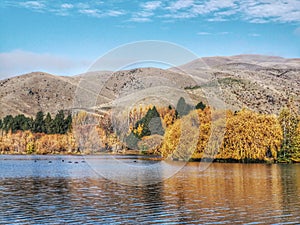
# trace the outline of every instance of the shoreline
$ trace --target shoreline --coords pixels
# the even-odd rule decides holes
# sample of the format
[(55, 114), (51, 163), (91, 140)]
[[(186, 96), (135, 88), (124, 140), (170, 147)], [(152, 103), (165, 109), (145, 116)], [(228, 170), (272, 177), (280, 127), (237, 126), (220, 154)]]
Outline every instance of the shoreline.
[(148, 154), (138, 153), (138, 151), (133, 151), (135, 152), (117, 153), (107, 152), (92, 154), (79, 154), (81, 153), (75, 154), (77, 153), (69, 154), (22, 154), (18, 153), (14, 154), (0, 154), (0, 161), (2, 157), (9, 156), (16, 156), (14, 157), (21, 156), (43, 157), (52, 156), (57, 156), (57, 157), (61, 156), (65, 157), (69, 156), (70, 157), (74, 156), (78, 157), (82, 156), (83, 157), (96, 156), (94, 157), (101, 156), (119, 156), (130, 157), (134, 158), (135, 157), (141, 159), (139, 160), (160, 161), (164, 161), (164, 160), (176, 162), (205, 162), (210, 163), (208, 162), (215, 163), (230, 163), (235, 164), (233, 163), (244, 164), (299, 164), (300, 162), (292, 159), (290, 162), (285, 160), (281, 161), (275, 160), (276, 159), (271, 159), (267, 161), (266, 160), (248, 159), (239, 159), (241, 160), (233, 159), (213, 159), (191, 158), (187, 161), (182, 160), (178, 159), (165, 159), (163, 158), (159, 155), (154, 155)]

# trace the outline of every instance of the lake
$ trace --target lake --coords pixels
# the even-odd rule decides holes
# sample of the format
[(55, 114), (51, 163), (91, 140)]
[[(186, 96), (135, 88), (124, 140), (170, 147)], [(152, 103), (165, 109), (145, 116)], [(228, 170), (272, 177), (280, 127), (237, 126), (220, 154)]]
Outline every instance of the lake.
[(234, 164), (221, 163), (205, 164), (200, 165), (196, 162), (185, 163), (179, 162), (146, 161), (143, 157), (125, 156), (16, 156), (1, 155), (0, 160), (0, 224), (62, 224), (66, 223), (79, 224), (295, 224), (300, 223), (300, 165)]

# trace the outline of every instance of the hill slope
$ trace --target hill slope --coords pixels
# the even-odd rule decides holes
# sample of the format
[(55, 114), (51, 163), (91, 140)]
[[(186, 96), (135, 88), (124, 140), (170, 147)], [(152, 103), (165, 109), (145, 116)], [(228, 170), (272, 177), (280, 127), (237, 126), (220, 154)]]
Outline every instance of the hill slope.
[[(235, 110), (247, 107), (256, 111), (268, 113), (278, 113), (280, 109), (287, 104), (288, 100), (292, 97), (299, 108), (300, 104), (300, 59), (288, 59), (270, 56), (248, 55), (227, 57), (211, 57), (198, 59), (180, 67), (167, 70), (152, 68), (142, 68), (123, 71), (119, 71), (113, 74), (109, 71), (101, 72), (95, 72), (69, 77), (56, 76), (40, 72), (32, 73), (7, 79), (0, 81), (0, 117), (10, 114), (15, 115), (22, 113), (28, 116), (33, 116), (40, 110), (54, 114), (60, 109), (71, 110), (75, 107), (87, 107), (91, 105), (108, 106), (111, 101), (117, 98), (124, 97), (145, 89), (153, 89), (154, 93), (170, 88), (185, 90), (197, 103), (199, 96), (204, 96), (203, 91), (206, 87), (216, 85), (215, 80), (219, 81), (217, 86), (221, 88), (220, 97), (228, 104), (228, 108)], [(173, 99), (181, 96), (172, 96)], [(92, 98), (94, 102), (88, 102)], [(165, 91), (167, 99), (167, 91)]]
[(77, 85), (78, 79), (74, 78), (56, 76), (39, 72), (37, 72), (28, 74), (7, 79), (0, 81), (0, 117), (10, 114), (15, 115), (23, 113), (28, 116), (34, 116), (39, 111), (55, 113), (60, 109), (71, 109), (73, 102), (73, 98)]
[[(241, 56), (223, 57), (215, 57), (199, 59), (182, 66), (181, 69), (202, 80), (203, 83), (210, 83), (209, 78), (217, 79), (222, 90), (222, 94), (221, 98), (227, 103), (230, 108), (238, 110), (243, 107), (247, 107), (256, 111), (268, 113), (278, 113), (281, 108), (287, 104), (289, 99), (293, 98), (296, 105), (300, 107), (300, 59), (285, 59), (280, 57), (253, 55), (239, 55)], [(193, 88), (193, 92), (197, 92), (197, 88)]]

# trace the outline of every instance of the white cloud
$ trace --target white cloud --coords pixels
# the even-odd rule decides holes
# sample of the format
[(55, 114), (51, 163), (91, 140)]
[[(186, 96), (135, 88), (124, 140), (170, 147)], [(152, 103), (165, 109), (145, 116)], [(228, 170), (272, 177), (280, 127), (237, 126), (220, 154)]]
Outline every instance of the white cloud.
[(248, 36), (255, 37), (260, 37), (261, 35), (262, 34), (254, 33), (249, 33)]
[(219, 32), (218, 35), (227, 35), (231, 33), (226, 31), (224, 32)]
[(238, 12), (234, 9), (231, 10), (218, 12), (214, 13), (215, 16), (230, 16), (235, 14)]
[(207, 35), (211, 35), (213, 33), (205, 32), (198, 32), (197, 35), (201, 35), (202, 36)]
[(206, 2), (205, 7), (208, 10), (206, 11), (212, 12), (216, 11), (220, 9), (232, 9), (236, 8), (236, 5), (234, 0), (211, 0)]
[(240, 7), (241, 11), (245, 14), (246, 18), (260, 19), (265, 20), (267, 19), (271, 21), (283, 22), (300, 21), (300, 1), (294, 0), (269, 0), (268, 2), (261, 0), (251, 0), (249, 5), (241, 5)]
[(97, 9), (80, 9), (78, 12), (82, 14), (83, 14), (94, 17), (102, 17), (102, 15), (101, 15), (99, 10)]
[(150, 17), (154, 15), (154, 12), (152, 11), (145, 10), (143, 11), (137, 12), (132, 15), (131, 19), (128, 20), (131, 22), (148, 22), (152, 21)]
[(173, 13), (165, 14), (161, 16), (158, 17), (165, 18), (180, 19), (185, 19), (194, 18), (198, 15), (192, 13), (186, 12), (181, 12), (177, 13)]
[(129, 19), (129, 21), (134, 22), (149, 22), (152, 20), (150, 18), (144, 17), (131, 17), (133, 18)]
[[(282, 23), (300, 23), (300, 0), (245, 0), (241, 1), (235, 0), (179, 0), (162, 1), (162, 0), (147, 1), (143, 3), (137, 3), (132, 1), (128, 2), (128, 7), (127, 9), (121, 1), (83, 1), (75, 3), (68, 1), (57, 2), (48, 0), (32, 0), (30, 1), (6, 0), (3, 5), (10, 7), (23, 7), (32, 10), (42, 12), (49, 12), (60, 15), (74, 15), (74, 13), (78, 13), (100, 18), (105, 17), (115, 17), (125, 15), (132, 15), (127, 18), (132, 21), (150, 21), (150, 17), (155, 18), (186, 19), (200, 17), (208, 21), (217, 22), (231, 20), (240, 20), (252, 23), (267, 23), (271, 22)], [(139, 7), (133, 7), (136, 3)], [(117, 10), (120, 8), (124, 10)]]
[(141, 7), (145, 10), (150, 10), (150, 11), (158, 9), (161, 5), (161, 2), (159, 1), (151, 1), (141, 4)]
[(120, 16), (126, 14), (124, 11), (114, 10), (110, 10), (104, 14), (108, 16), (115, 17)]
[(212, 22), (220, 22), (227, 21), (229, 20), (222, 17), (217, 16), (219, 17), (214, 17), (207, 19), (207, 21)]
[(56, 74), (65, 75), (69, 75), (76, 74), (85, 70), (89, 66), (89, 62), (78, 61), (74, 61), (67, 58), (57, 56), (45, 53), (45, 54), (24, 51), (22, 50), (15, 50), (10, 52), (0, 53), (0, 79), (11, 76), (36, 71), (41, 71)]
[(36, 1), (25, 1), (27, 2), (22, 2), (18, 3), (20, 4), (20, 6), (27, 8), (38, 10), (45, 8), (45, 6), (42, 2)]
[(209, 21), (214, 21), (241, 20), (248, 21), (252, 23), (256, 23), (279, 22), (283, 23), (290, 22), (300, 22), (300, 0), (246, 0), (242, 1), (230, 0), (205, 0), (200, 2), (191, 0), (178, 0), (170, 3), (169, 7), (165, 8), (172, 13), (165, 13), (164, 17), (173, 18), (191, 18), (201, 16), (205, 17)]
[(61, 5), (61, 8), (66, 9), (71, 9), (75, 6), (73, 4), (65, 3)]
[(190, 7), (194, 4), (194, 1), (192, 0), (178, 0), (178, 1), (171, 3), (169, 7), (166, 7), (172, 11), (175, 11), (183, 9)]
[(146, 11), (142, 11), (135, 14), (137, 17), (149, 17), (154, 15), (154, 13), (152, 12)]
[(197, 35), (204, 35), (202, 36), (207, 35), (227, 35), (231, 33), (226, 31), (225, 31), (223, 32), (214, 33), (206, 32), (198, 32)]

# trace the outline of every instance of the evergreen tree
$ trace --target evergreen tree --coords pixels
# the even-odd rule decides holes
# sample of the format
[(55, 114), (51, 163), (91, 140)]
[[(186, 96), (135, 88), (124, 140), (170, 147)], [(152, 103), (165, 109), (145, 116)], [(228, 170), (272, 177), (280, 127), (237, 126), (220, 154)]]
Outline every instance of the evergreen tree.
[(128, 148), (131, 149), (135, 149), (139, 148), (137, 146), (137, 144), (140, 139), (132, 132), (125, 138), (125, 141), (127, 145)]
[(7, 132), (12, 129), (13, 120), (13, 116), (11, 115), (7, 115), (3, 120), (2, 129)]
[(46, 116), (44, 121), (45, 125), (45, 133), (48, 134), (53, 134), (53, 121), (49, 112), (48, 112)]
[(139, 138), (141, 138), (145, 136), (148, 136), (156, 134), (163, 135), (164, 133), (160, 116), (155, 106), (151, 109), (149, 109), (145, 116), (146, 117), (144, 117), (136, 123), (135, 128), (136, 130), (140, 125), (140, 127), (142, 126), (143, 128), (141, 134), (138, 135)]
[(12, 126), (11, 129), (13, 133), (19, 130), (24, 131), (30, 129), (30, 120), (22, 114), (18, 115), (13, 118)]
[(36, 115), (36, 117), (34, 121), (33, 120), (32, 132), (35, 133), (42, 133), (44, 132), (45, 134), (45, 126), (44, 119), (44, 115), (42, 111), (39, 111)]
[(65, 132), (64, 127), (65, 123), (64, 116), (65, 118), (63, 110), (60, 110), (56, 115), (54, 120), (53, 121), (53, 133), (58, 134), (64, 134)]
[(203, 110), (207, 107), (206, 106), (202, 101), (198, 103), (195, 107), (196, 109), (200, 109)]
[(33, 122), (32, 118), (29, 118), (24, 116), (23, 119), (24, 122), (22, 124), (22, 129), (23, 131), (30, 130), (31, 130), (33, 123)]
[(188, 114), (193, 108), (191, 105), (187, 104), (184, 98), (183, 97), (179, 97), (181, 98), (179, 99), (176, 107), (176, 111), (177, 111), (179, 116), (182, 117)]
[(72, 125), (72, 116), (70, 113), (65, 120), (64, 125), (64, 133), (67, 133), (70, 129), (71, 131)]
[(64, 120), (64, 111), (59, 111), (54, 120), (50, 117), (52, 116), (48, 112), (44, 120), (44, 113), (41, 111), (37, 113), (35, 119), (29, 118), (22, 114), (18, 115), (14, 117), (11, 115), (7, 115), (4, 119), (0, 119), (0, 129), (1, 129), (7, 132), (10, 130), (14, 133), (19, 130), (24, 131), (29, 130), (34, 133), (59, 134), (64, 134), (68, 132), (71, 128), (72, 122), (72, 116), (70, 115)]

